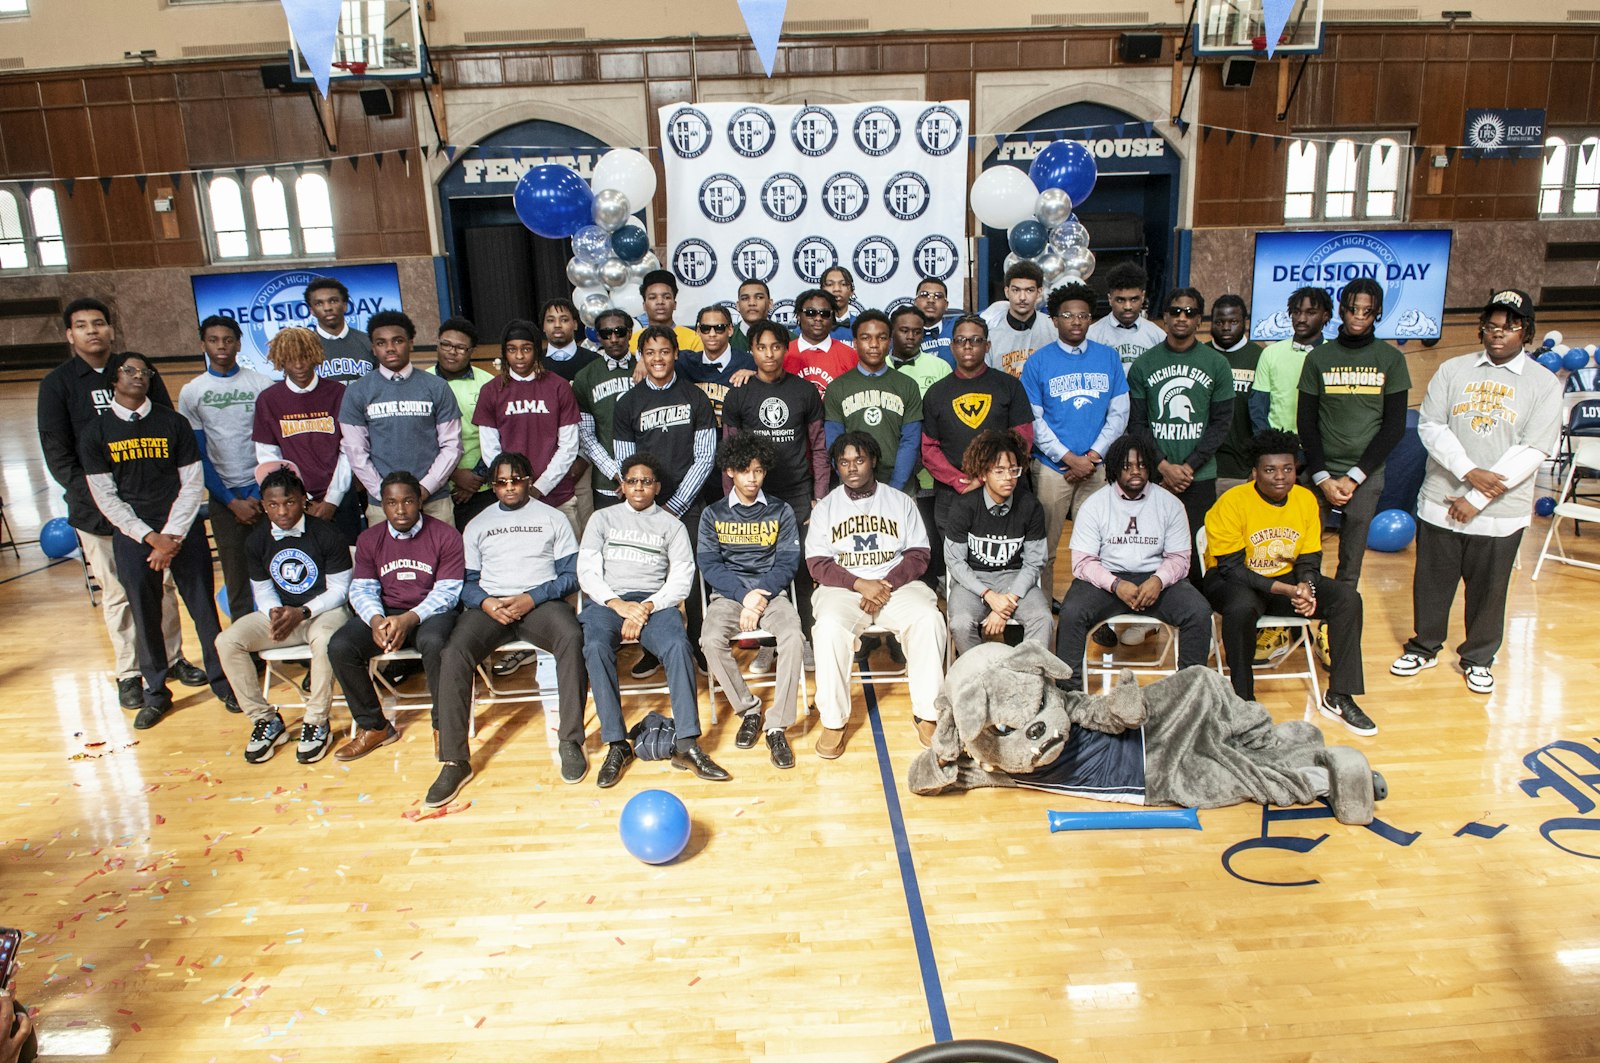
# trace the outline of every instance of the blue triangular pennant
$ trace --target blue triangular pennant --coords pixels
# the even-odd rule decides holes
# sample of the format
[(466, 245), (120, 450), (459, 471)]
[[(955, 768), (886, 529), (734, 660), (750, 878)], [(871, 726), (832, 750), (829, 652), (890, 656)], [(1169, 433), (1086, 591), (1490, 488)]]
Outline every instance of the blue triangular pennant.
[(329, 82), (342, 6), (341, 0), (281, 0), (292, 36), (322, 96), (326, 98), (329, 93)]
[(146, 191), (148, 179), (148, 175), (140, 174), (135, 176), (135, 180), (141, 193)]
[(76, 180), (72, 178), (66, 178), (61, 181), (69, 199), (74, 197)]
[(108, 195), (111, 187), (112, 179), (111, 177), (99, 177), (98, 181), (102, 190), (103, 195)]
[(181, 191), (182, 182), (184, 175), (181, 171), (167, 175), (172, 184), (173, 190), (175, 194)]
[(738, 0), (752, 43), (760, 59), (767, 78), (772, 78), (781, 31), (788, 0)]
[(448, 161), (453, 162), (458, 149), (456, 146), (448, 144), (441, 144), (439, 150), (444, 153)]
[(1295, 0), (1262, 0), (1267, 54), (1269, 59), (1273, 57), (1294, 6)]

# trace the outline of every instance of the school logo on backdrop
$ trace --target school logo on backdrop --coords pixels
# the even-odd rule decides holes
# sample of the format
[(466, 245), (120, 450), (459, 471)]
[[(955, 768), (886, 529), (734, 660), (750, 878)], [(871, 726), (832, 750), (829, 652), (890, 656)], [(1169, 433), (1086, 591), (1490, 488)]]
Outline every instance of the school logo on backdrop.
[(759, 158), (771, 149), (776, 139), (775, 123), (768, 111), (755, 107), (745, 107), (736, 112), (730, 120), (727, 131), (729, 143), (737, 153), (746, 158)]
[(820, 283), (822, 273), (839, 262), (838, 250), (832, 242), (821, 236), (808, 236), (799, 241), (795, 247), (792, 258), (792, 264), (796, 274), (808, 285), (815, 286)]
[(919, 242), (913, 251), (913, 263), (920, 276), (937, 279), (942, 281), (946, 280), (955, 273), (959, 260), (956, 246), (952, 240), (942, 235), (935, 234), (926, 237)]
[(731, 267), (741, 282), (755, 280), (770, 282), (777, 273), (779, 260), (776, 249), (772, 243), (759, 237), (751, 237), (740, 242), (733, 251)]
[(901, 221), (914, 221), (925, 213), (931, 201), (930, 186), (925, 178), (913, 171), (903, 171), (891, 177), (884, 190), (884, 205), (891, 215)]
[(717, 224), (735, 221), (743, 211), (746, 203), (746, 194), (743, 186), (732, 174), (718, 173), (705, 179), (699, 190), (699, 201), (703, 215)]
[(793, 299), (784, 299), (774, 303), (769, 312), (769, 319), (783, 325), (792, 332), (796, 326), (796, 317)]
[(863, 281), (869, 283), (882, 283), (891, 278), (897, 270), (899, 262), (899, 253), (893, 242), (884, 236), (870, 236), (859, 243), (853, 252), (852, 259), (857, 276)]
[(808, 157), (819, 157), (830, 151), (838, 140), (838, 127), (835, 118), (827, 108), (808, 106), (798, 113), (791, 124), (791, 136), (796, 149)]
[(794, 221), (804, 210), (808, 200), (808, 195), (805, 184), (795, 173), (781, 172), (768, 177), (763, 184), (761, 192), (761, 203), (764, 210), (772, 220), (782, 223)]
[(678, 156), (685, 159), (697, 158), (708, 150), (712, 142), (711, 122), (704, 113), (692, 107), (683, 107), (674, 113), (667, 123), (668, 142)]
[(717, 271), (717, 260), (715, 252), (706, 242), (696, 238), (682, 241), (673, 252), (672, 263), (674, 271), (682, 283), (691, 287), (700, 287), (709, 283)]
[(919, 144), (930, 156), (946, 156), (960, 144), (962, 135), (962, 124), (958, 115), (950, 108), (941, 104), (929, 107), (922, 112), (916, 123), (916, 136)]
[(865, 211), (869, 202), (869, 192), (865, 180), (857, 174), (847, 171), (834, 174), (823, 185), (821, 199), (825, 210), (835, 220), (847, 222), (859, 218)]
[(900, 121), (890, 109), (880, 106), (871, 106), (860, 112), (854, 122), (853, 135), (857, 146), (866, 154), (873, 157), (880, 157), (890, 152), (898, 145), (901, 135)]

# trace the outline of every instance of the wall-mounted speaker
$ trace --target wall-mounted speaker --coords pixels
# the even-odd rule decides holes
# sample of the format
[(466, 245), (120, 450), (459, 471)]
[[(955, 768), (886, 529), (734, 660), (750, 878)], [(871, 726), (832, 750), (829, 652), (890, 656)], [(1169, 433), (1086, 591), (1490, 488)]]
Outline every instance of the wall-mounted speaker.
[(384, 86), (361, 88), (359, 94), (364, 114), (369, 117), (386, 118), (393, 116), (395, 112), (394, 98), (390, 89)]
[(1161, 34), (1123, 32), (1120, 36), (1118, 43), (1118, 56), (1125, 62), (1147, 61), (1160, 58), (1162, 50), (1163, 38)]
[(287, 63), (261, 64), (260, 71), (263, 88), (267, 90), (284, 91), (295, 87), (291, 74), (291, 65)]
[(1252, 85), (1257, 61), (1246, 57), (1230, 57), (1225, 60), (1222, 67), (1222, 87), (1227, 88), (1247, 88)]

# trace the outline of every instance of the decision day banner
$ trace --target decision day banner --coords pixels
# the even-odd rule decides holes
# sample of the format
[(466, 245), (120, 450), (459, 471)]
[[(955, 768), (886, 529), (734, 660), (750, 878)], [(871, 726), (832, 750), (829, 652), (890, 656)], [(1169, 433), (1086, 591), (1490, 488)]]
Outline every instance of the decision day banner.
[[(1376, 280), (1384, 290), (1383, 313), (1376, 330), (1379, 339), (1432, 339), (1440, 336), (1452, 235), (1451, 230), (1340, 231), (1263, 232), (1256, 235), (1251, 338), (1264, 343), (1293, 335), (1286, 303), (1291, 293), (1303, 285), (1326, 289), (1337, 308), (1340, 293), (1348, 282), (1360, 276)], [(1331, 340), (1337, 333), (1339, 319), (1336, 312), (1326, 327), (1325, 336)]]
[(191, 276), (198, 322), (216, 313), (237, 320), (242, 328), (240, 364), (277, 377), (267, 359), (268, 343), (281, 328), (292, 326), (314, 328), (315, 322), (303, 298), (305, 285), (318, 276), (332, 277), (344, 283), (351, 295), (347, 319), (351, 327), (365, 331), (369, 317), (381, 310), (400, 310), (401, 302), (397, 265), (392, 263), (304, 269), (201, 274)]
[(741, 280), (764, 279), (773, 291), (775, 319), (793, 321), (793, 298), (818, 285), (825, 269), (841, 263), (855, 276), (856, 310), (909, 300), (920, 276), (963, 277), (968, 161), (969, 101), (938, 102), (889, 102), (824, 106), (730, 104), (671, 105), (659, 109), (668, 205), (668, 262), (680, 281), (680, 308), (733, 300)]

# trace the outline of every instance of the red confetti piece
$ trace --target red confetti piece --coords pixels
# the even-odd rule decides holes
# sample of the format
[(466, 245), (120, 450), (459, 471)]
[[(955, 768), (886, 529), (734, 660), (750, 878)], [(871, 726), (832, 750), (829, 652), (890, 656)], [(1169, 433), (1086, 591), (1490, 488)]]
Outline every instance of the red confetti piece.
[(142, 1032), (141, 1026), (137, 1022), (131, 1023), (131, 1028), (133, 1032)]
[(127, 1015), (131, 1016), (134, 1013), (129, 1009), (122, 1009), (120, 1008), (116, 1010), (118, 1014)]
[(586, 904), (590, 904), (592, 905), (596, 898), (593, 894), (587, 898)]
[(414, 961), (423, 954), (422, 951), (418, 951), (408, 958), (410, 961)]
[(474, 1025), (474, 1029), (480, 1028), (486, 1020), (486, 1016), (480, 1017)]
[(163, 815), (157, 814), (155, 817), (155, 821), (157, 825), (163, 825), (167, 822)]
[(701, 981), (701, 978), (697, 976), (688, 983), (688, 986), (692, 987)]
[(613, 939), (620, 945), (625, 945), (625, 942), (618, 935)]

